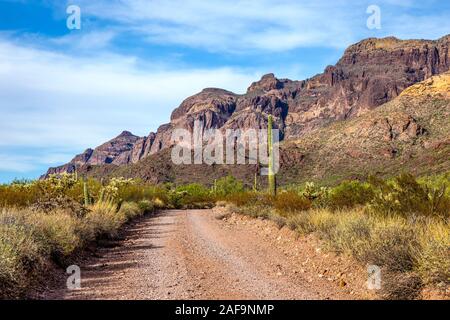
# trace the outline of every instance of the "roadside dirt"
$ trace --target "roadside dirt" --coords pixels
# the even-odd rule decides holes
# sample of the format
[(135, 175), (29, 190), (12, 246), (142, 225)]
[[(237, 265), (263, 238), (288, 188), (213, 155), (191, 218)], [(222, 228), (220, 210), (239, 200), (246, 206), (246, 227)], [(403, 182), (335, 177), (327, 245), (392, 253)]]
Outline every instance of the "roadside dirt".
[(349, 299), (374, 298), (366, 289), (364, 270), (348, 258), (322, 252), (319, 242), (312, 237), (297, 239), (293, 232), (284, 228), (280, 230), (271, 222), (252, 219), (236, 215), (223, 219), (217, 219), (219, 211), (213, 210), (172, 210), (140, 219), (125, 229), (125, 239), (97, 250), (96, 254), (80, 264), (82, 283), (82, 290), (68, 291), (65, 286), (65, 277), (61, 276), (59, 288), (47, 292), (40, 297), (44, 299)]

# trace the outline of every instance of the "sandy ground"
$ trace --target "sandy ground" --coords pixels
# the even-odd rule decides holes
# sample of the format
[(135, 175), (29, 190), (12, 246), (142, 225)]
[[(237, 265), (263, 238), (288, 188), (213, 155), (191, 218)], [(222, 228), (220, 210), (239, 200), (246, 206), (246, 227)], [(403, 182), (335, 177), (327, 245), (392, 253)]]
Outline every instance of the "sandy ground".
[(58, 288), (46, 292), (41, 298), (50, 299), (353, 299), (370, 297), (365, 285), (365, 271), (346, 258), (323, 252), (314, 238), (297, 238), (293, 232), (284, 228), (280, 230), (271, 222), (252, 219), (236, 215), (223, 219), (217, 219), (218, 212), (214, 210), (173, 210), (162, 212), (156, 216), (144, 217), (125, 229), (123, 240), (114, 242), (97, 250), (95, 255), (80, 263), (82, 283), (82, 289), (73, 291), (67, 290), (62, 280)]

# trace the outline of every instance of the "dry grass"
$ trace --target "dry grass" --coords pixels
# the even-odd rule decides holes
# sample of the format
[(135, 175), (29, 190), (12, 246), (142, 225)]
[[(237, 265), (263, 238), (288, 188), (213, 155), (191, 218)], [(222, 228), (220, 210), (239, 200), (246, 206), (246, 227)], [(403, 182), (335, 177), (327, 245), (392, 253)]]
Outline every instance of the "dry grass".
[(427, 223), (417, 236), (419, 245), (414, 253), (415, 259), (415, 269), (425, 284), (450, 284), (450, 233), (448, 224), (440, 223)]
[(119, 211), (116, 204), (109, 202), (99, 202), (89, 207), (88, 213), (81, 217), (69, 211), (58, 210), (47, 213), (27, 209), (5, 208), (0, 209), (0, 298), (19, 298), (40, 278), (51, 263), (64, 264), (65, 259), (82, 248), (86, 244), (96, 239), (104, 237), (110, 238), (116, 236), (120, 228), (124, 223), (141, 215), (145, 212), (153, 212), (154, 206), (152, 202), (133, 203), (127, 202), (122, 204)]
[(127, 219), (124, 213), (117, 210), (117, 204), (110, 202), (99, 202), (89, 207), (90, 211), (88, 213), (85, 217), (87, 225), (91, 226), (93, 234), (97, 237), (103, 236), (108, 237), (114, 237), (117, 233), (121, 225), (125, 223)]
[(34, 230), (34, 237), (48, 253), (58, 257), (66, 256), (74, 252), (76, 248), (80, 247), (82, 241), (79, 233), (80, 219), (64, 211), (56, 211), (49, 214), (37, 213), (30, 214), (27, 218), (27, 224), (33, 226)]
[[(382, 297), (390, 299), (398, 299), (415, 298), (422, 285), (427, 285), (444, 288), (450, 285), (450, 227), (448, 223), (438, 219), (414, 220), (396, 216), (386, 216), (374, 215), (364, 208), (356, 208), (351, 210), (333, 211), (326, 209), (316, 209), (290, 214), (286, 221), (288, 227), (302, 235), (314, 233), (322, 240), (325, 247), (336, 252), (353, 256), (360, 263), (370, 265), (376, 265), (382, 268), (386, 277), (383, 281)], [(251, 216), (254, 209), (247, 210), (241, 209)], [(280, 215), (277, 219), (284, 219)]]
[(27, 212), (15, 210), (8, 210), (2, 209), (0, 213), (0, 298), (6, 298), (15, 297), (31, 283), (30, 279), (27, 275), (35, 272), (44, 266), (43, 249), (33, 236), (35, 232), (33, 227), (26, 224), (26, 218)]

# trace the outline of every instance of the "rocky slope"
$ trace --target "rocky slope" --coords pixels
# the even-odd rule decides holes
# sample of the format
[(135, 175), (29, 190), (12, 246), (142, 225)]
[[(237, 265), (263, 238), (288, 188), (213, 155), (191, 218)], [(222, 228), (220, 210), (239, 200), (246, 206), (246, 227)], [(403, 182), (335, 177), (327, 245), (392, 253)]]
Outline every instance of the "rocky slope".
[(275, 127), (280, 128), (284, 140), (293, 140), (325, 127), (332, 122), (355, 118), (364, 114), (395, 98), (405, 89), (416, 83), (450, 70), (450, 34), (436, 41), (426, 40), (400, 40), (392, 37), (381, 39), (366, 39), (348, 48), (336, 65), (327, 67), (324, 73), (303, 81), (294, 81), (286, 79), (278, 79), (272, 74), (264, 75), (261, 80), (253, 83), (244, 95), (238, 95), (222, 89), (209, 88), (185, 100), (172, 114), (170, 123), (161, 126), (156, 133), (152, 133), (147, 137), (136, 137), (129, 133), (124, 134), (93, 150), (89, 149), (84, 153), (75, 157), (70, 163), (60, 167), (50, 169), (46, 174), (71, 171), (84, 166), (94, 166), (102, 164), (124, 165), (136, 163), (145, 158), (171, 146), (171, 134), (176, 127), (192, 130), (195, 121), (201, 121), (206, 129), (214, 128), (231, 129), (263, 128), (267, 126), (267, 115), (272, 114), (275, 119)]

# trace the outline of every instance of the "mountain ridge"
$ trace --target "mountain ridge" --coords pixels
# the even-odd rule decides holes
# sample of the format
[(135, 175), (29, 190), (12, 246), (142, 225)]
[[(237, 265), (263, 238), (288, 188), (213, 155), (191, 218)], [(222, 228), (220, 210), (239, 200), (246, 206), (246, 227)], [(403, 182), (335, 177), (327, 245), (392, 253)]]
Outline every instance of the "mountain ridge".
[(270, 113), (274, 118), (274, 126), (281, 131), (282, 139), (292, 140), (324, 127), (331, 123), (360, 116), (394, 99), (407, 88), (434, 75), (450, 70), (450, 34), (437, 40), (400, 40), (394, 37), (365, 39), (347, 48), (341, 58), (335, 65), (326, 67), (324, 72), (308, 79), (300, 81), (276, 78), (274, 74), (268, 74), (250, 85), (246, 93), (241, 95), (220, 88), (207, 88), (183, 101), (172, 113), (170, 122), (159, 127), (156, 133), (151, 133), (146, 137), (137, 137), (128, 132), (123, 137), (119, 136), (94, 149), (89, 149), (65, 165), (49, 169), (44, 177), (53, 173), (72, 172), (84, 166), (94, 166), (106, 164), (123, 165), (136, 163), (149, 156), (171, 147), (172, 143), (171, 139), (172, 131), (176, 128), (192, 130), (195, 121), (201, 121), (205, 129), (234, 129), (263, 128), (267, 126), (267, 117)]
[[(332, 185), (347, 179), (365, 180), (370, 173), (385, 177), (389, 177), (404, 171), (420, 176), (431, 174), (449, 172), (450, 166), (450, 96), (441, 92), (439, 88), (450, 86), (450, 71), (426, 80), (407, 89), (397, 98), (358, 117), (334, 122), (324, 127), (306, 134), (299, 138), (282, 142), (280, 146), (280, 170), (276, 178), (281, 185), (302, 183), (309, 180)], [(232, 175), (241, 180), (249, 186), (253, 184), (255, 173), (259, 171), (257, 165), (176, 165), (171, 162), (171, 149), (165, 149), (134, 164), (118, 166), (114, 165), (88, 166), (81, 168), (81, 173), (100, 179), (119, 176), (127, 178), (136, 178), (153, 183), (171, 182), (181, 184), (196, 182), (210, 185), (214, 180), (227, 175)], [(266, 178), (260, 177), (258, 183), (263, 187), (266, 182)], [(418, 96), (417, 92), (428, 92)]]

